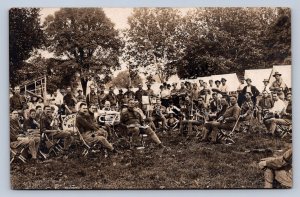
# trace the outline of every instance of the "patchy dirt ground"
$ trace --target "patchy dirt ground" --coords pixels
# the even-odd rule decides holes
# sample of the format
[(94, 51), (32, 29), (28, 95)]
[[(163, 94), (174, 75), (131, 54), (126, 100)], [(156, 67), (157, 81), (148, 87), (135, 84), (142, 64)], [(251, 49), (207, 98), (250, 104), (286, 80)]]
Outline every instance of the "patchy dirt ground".
[(15, 162), (11, 165), (11, 187), (14, 189), (174, 189), (187, 188), (200, 189), (223, 188), (263, 188), (263, 173), (258, 167), (258, 161), (262, 158), (276, 154), (280, 155), (287, 148), (289, 137), (283, 139), (268, 137), (258, 131), (263, 129), (254, 124), (256, 133), (237, 133), (235, 136), (236, 143), (231, 145), (219, 144), (212, 144), (201, 142), (191, 133), (188, 139), (178, 136), (176, 132), (169, 136), (158, 133), (161, 139), (170, 150), (162, 150), (155, 147), (151, 142), (147, 142), (151, 146), (141, 150), (135, 150), (123, 149), (118, 155), (105, 158), (102, 153), (84, 158), (80, 155), (81, 151), (74, 152), (65, 157), (54, 157), (41, 163), (34, 164), (32, 163), (24, 164), (19, 161)]

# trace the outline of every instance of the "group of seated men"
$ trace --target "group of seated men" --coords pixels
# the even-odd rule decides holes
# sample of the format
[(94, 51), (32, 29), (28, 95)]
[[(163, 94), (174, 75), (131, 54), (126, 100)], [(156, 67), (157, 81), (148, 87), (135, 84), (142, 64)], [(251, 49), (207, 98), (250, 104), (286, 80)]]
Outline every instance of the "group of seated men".
[[(74, 130), (63, 130), (61, 124), (61, 115), (65, 115), (78, 112), (76, 119), (76, 125), (84, 140), (88, 143), (100, 142), (108, 149), (113, 152), (117, 152), (108, 140), (109, 128), (100, 126), (97, 122), (95, 114), (99, 110), (112, 110), (119, 111), (121, 115), (120, 122), (126, 126), (128, 131), (132, 134), (134, 141), (137, 140), (140, 129), (144, 124), (150, 125), (144, 129), (154, 142), (160, 146), (164, 147), (156, 134), (157, 127), (161, 127), (162, 132), (174, 127), (175, 123), (193, 120), (197, 122), (199, 117), (206, 129), (202, 137), (202, 141), (210, 140), (217, 143), (217, 134), (219, 129), (225, 129), (230, 130), (235, 128), (237, 121), (246, 121), (256, 118), (261, 122), (265, 124), (269, 133), (273, 135), (276, 130), (276, 125), (291, 125), (292, 103), (291, 92), (282, 93), (285, 89), (279, 73), (274, 73), (276, 80), (270, 87), (264, 79), (265, 88), (260, 97), (260, 93), (255, 86), (251, 85), (251, 79), (246, 79), (246, 85), (235, 92), (229, 94), (228, 87), (224, 78), (214, 81), (210, 80), (208, 84), (200, 80), (199, 85), (196, 83), (182, 82), (177, 90), (177, 84), (170, 85), (166, 83), (162, 84), (159, 96), (151, 88), (151, 84), (147, 84), (147, 89), (144, 90), (142, 84), (138, 84), (138, 90), (134, 92), (129, 88), (124, 94), (122, 88), (116, 96), (110, 87), (108, 93), (104, 93), (104, 87), (96, 92), (96, 86), (90, 85), (90, 91), (85, 97), (80, 88), (77, 96), (74, 95), (71, 88), (69, 86), (65, 95), (61, 99), (56, 91), (47, 101), (42, 102), (41, 98), (31, 97), (36, 99), (26, 101), (25, 97), (20, 94), (20, 87), (15, 87), (14, 95), (11, 98), (11, 142), (14, 142), (14, 148), (22, 144), (29, 144), (29, 148), (33, 158), (36, 158), (36, 150), (40, 143), (38, 135), (31, 135), (27, 138), (19, 134), (30, 133), (37, 130), (40, 135), (46, 134), (48, 138), (55, 139), (64, 139), (64, 146), (63, 148), (66, 152), (73, 140)], [(20, 125), (18, 115), (25, 117), (22, 121), (23, 126)], [(148, 96), (149, 102), (143, 103), (143, 96)], [(78, 109), (74, 106), (80, 102)], [(265, 117), (269, 114), (273, 114), (268, 118)]]

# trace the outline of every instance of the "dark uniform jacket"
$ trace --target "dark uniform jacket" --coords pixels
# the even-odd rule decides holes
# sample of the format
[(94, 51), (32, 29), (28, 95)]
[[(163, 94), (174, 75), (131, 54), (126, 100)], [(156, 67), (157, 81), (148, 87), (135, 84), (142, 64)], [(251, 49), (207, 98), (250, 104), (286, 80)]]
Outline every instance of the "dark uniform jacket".
[(124, 109), (121, 113), (121, 115), (120, 119), (121, 123), (128, 125), (133, 124), (143, 124), (143, 120), (139, 112), (135, 111), (136, 110), (131, 110), (127, 108), (128, 109)]
[(223, 115), (226, 120), (227, 123), (232, 123), (236, 122), (240, 114), (240, 110), (241, 110), (237, 103), (235, 105), (228, 107), (228, 108), (224, 114), (225, 115)]
[(35, 123), (33, 118), (30, 117), (24, 121), (23, 127), (24, 131), (27, 131), (29, 129), (38, 129), (39, 127), (38, 128), (38, 124)]
[(45, 132), (47, 130), (53, 130), (55, 129), (51, 126), (52, 120), (52, 118), (47, 116), (45, 113), (42, 113), (40, 121), (40, 130), (41, 134)]
[(12, 142), (17, 140), (17, 135), (21, 133), (22, 133), (22, 128), (20, 122), (19, 123), (18, 119), (10, 119), (10, 141)]
[(71, 94), (66, 94), (63, 98), (63, 100), (64, 104), (65, 104), (69, 107), (75, 107), (77, 101), (76, 101), (75, 97)]
[(100, 108), (100, 100), (98, 95), (94, 92), (93, 93), (89, 93), (86, 97), (87, 106), (90, 107), (92, 105), (99, 106)]
[(142, 89), (138, 89), (135, 93), (135, 99), (141, 103), (142, 101), (142, 96), (146, 96), (148, 94)]
[(14, 94), (10, 99), (10, 109), (11, 111), (16, 110), (22, 110), (26, 101), (25, 97), (21, 95)]
[[(250, 87), (252, 95), (252, 96), (251, 98), (254, 104), (255, 106), (256, 104), (256, 98), (260, 93), (259, 91), (255, 86), (251, 85)], [(243, 89), (241, 93), (243, 94), (241, 95), (245, 95), (247, 90), (247, 84)], [(244, 100), (246, 98), (243, 98), (243, 102)]]
[(99, 130), (99, 128), (96, 124), (93, 117), (90, 115), (85, 115), (85, 114), (80, 112), (76, 117), (76, 126), (78, 129), (80, 133), (84, 133), (90, 131), (95, 131)]
[(115, 106), (117, 102), (117, 100), (116, 96), (113, 92), (109, 92), (104, 99), (104, 104), (105, 102), (105, 101), (109, 101), (111, 105), (111, 106)]
[(258, 107), (262, 110), (271, 109), (273, 106), (274, 105), (272, 99), (267, 97), (268, 98), (261, 98), (258, 103)]

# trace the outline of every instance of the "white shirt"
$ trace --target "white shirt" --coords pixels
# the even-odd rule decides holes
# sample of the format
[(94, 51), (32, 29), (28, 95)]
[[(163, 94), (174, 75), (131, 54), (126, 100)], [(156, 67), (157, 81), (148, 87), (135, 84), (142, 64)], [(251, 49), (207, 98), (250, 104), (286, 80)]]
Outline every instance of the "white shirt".
[(270, 109), (270, 112), (277, 113), (279, 113), (280, 114), (285, 112), (286, 108), (286, 104), (280, 99), (279, 100), (274, 102), (274, 104), (273, 108)]
[(170, 95), (170, 93), (169, 89), (163, 89), (161, 92), (161, 98), (168, 98)]
[(225, 85), (221, 84), (220, 87), (220, 91), (226, 93), (228, 93), (228, 87), (225, 83)]

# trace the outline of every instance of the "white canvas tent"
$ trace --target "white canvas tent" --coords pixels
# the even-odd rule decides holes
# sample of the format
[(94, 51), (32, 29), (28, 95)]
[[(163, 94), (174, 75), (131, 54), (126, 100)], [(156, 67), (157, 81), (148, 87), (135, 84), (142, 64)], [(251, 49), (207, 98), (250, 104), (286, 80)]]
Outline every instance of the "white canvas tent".
[(217, 75), (213, 75), (209, 78), (215, 81), (217, 80), (221, 80), (221, 78), (225, 78), (227, 81), (226, 83), (228, 87), (228, 91), (230, 92), (233, 91), (237, 91), (237, 90), (240, 85), (240, 83), (236, 74), (237, 73), (233, 73), (229, 74)]
[(273, 75), (275, 72), (279, 72), (282, 76), (281, 76), (283, 80), (283, 82), (288, 86), (286, 87), (291, 88), (292, 86), (292, 70), (291, 65), (274, 65), (273, 68), (270, 79), (270, 84), (274, 82), (275, 81), (275, 77), (274, 79)]
[(263, 90), (264, 86), (263, 81), (264, 79), (268, 79), (268, 81), (271, 74), (272, 70), (271, 68), (269, 69), (261, 69), (245, 70), (245, 74), (244, 77), (245, 79), (250, 78), (252, 81), (252, 85), (256, 86), (257, 89), (261, 92)]

